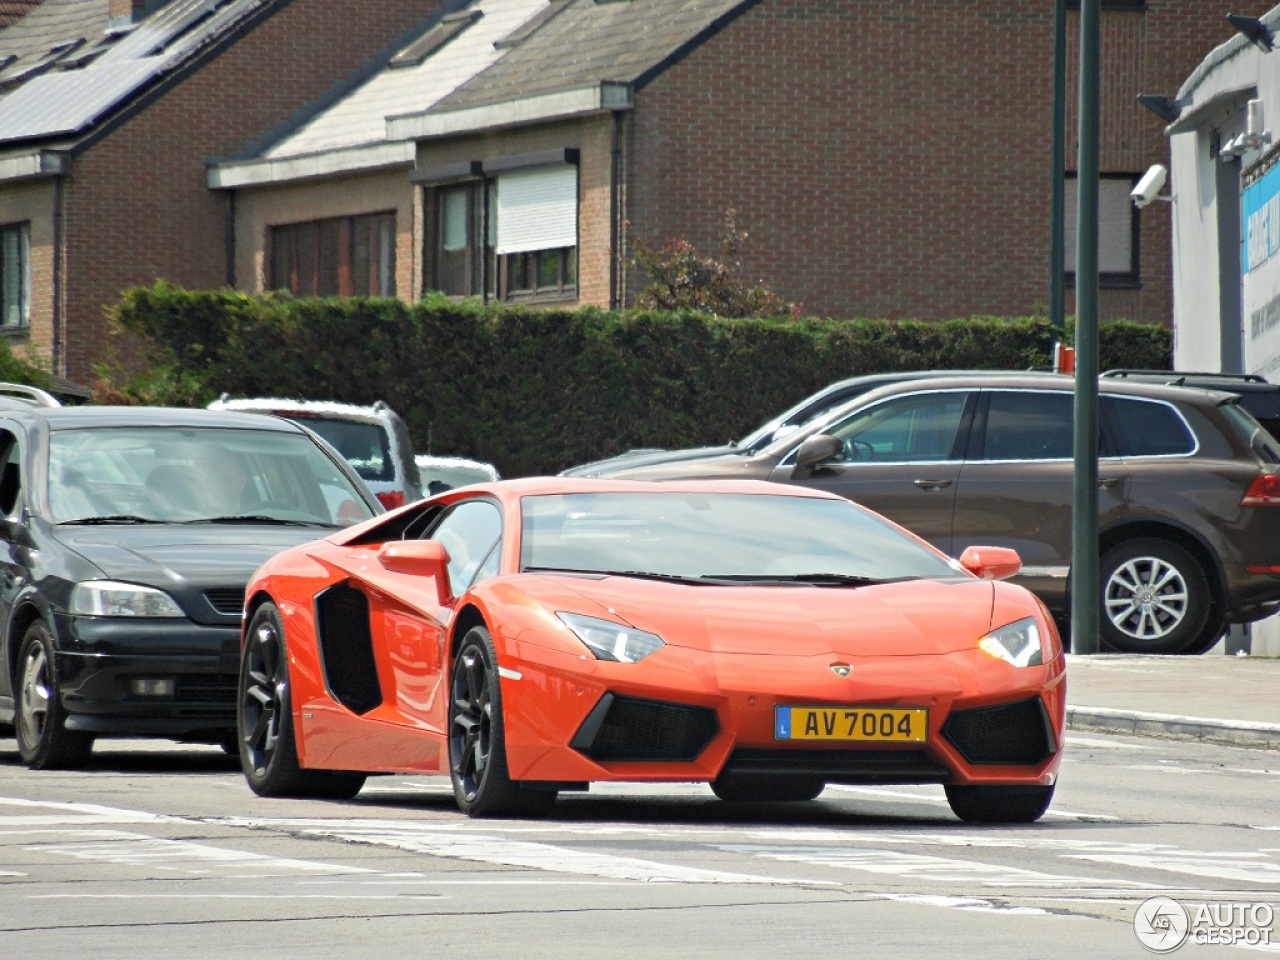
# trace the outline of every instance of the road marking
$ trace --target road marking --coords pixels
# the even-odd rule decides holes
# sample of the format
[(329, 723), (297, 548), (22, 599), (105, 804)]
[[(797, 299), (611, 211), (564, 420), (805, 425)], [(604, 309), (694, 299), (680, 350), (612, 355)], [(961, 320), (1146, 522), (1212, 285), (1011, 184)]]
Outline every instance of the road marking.
[(743, 853), (790, 862), (798, 862), (934, 882), (974, 884), (989, 887), (1019, 886), (1024, 887), (1086, 886), (1112, 889), (1117, 886), (1143, 886), (1147, 885), (1111, 879), (1056, 875), (1003, 865), (870, 848), (849, 848), (840, 850), (741, 844), (722, 844), (718, 847), (726, 852)]
[[(192, 875), (207, 875), (215, 872), (223, 876), (259, 877), (302, 873), (355, 874), (374, 872), (365, 868), (277, 857), (228, 849), (187, 841), (166, 839), (117, 831), (83, 831), (81, 842), (29, 845), (24, 848), (31, 852), (53, 854), (79, 860), (152, 868), (168, 872)], [(229, 869), (242, 871), (228, 874)]]
[(392, 847), (444, 858), (535, 869), (554, 872), (647, 882), (827, 886), (839, 885), (822, 881), (754, 875), (671, 865), (640, 859), (585, 852), (547, 844), (516, 840), (504, 836), (463, 833), (430, 825), (417, 826), (401, 822), (373, 821), (263, 820), (245, 818), (231, 818), (219, 821), (230, 825), (261, 829), (295, 829), (309, 836), (323, 836), (350, 842)]
[(1043, 908), (1000, 904), (987, 900), (970, 897), (956, 897), (908, 894), (884, 894), (880, 899), (976, 912), (996, 913), (1007, 915), (1022, 915), (1055, 916), (1052, 912)]
[(38, 813), (7, 814), (0, 812), (0, 833), (23, 832), (12, 828), (26, 828), (42, 826), (126, 824), (161, 822), (171, 822), (180, 818), (90, 804), (38, 801), (0, 797), (0, 809), (7, 808), (43, 811)]

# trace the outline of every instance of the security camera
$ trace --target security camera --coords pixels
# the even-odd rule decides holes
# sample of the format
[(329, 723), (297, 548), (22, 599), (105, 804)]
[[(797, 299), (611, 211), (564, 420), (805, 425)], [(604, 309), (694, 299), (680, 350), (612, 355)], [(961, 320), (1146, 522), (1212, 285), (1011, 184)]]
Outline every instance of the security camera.
[(1157, 198), (1166, 181), (1167, 173), (1166, 167), (1160, 164), (1155, 164), (1150, 167), (1131, 191), (1130, 195), (1136, 207), (1142, 208), (1148, 205)]

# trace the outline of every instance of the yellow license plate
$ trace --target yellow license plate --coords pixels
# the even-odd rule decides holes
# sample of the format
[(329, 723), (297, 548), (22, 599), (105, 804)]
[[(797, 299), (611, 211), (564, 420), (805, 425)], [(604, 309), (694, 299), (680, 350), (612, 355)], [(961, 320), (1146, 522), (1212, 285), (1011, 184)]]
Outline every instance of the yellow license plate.
[(927, 710), (921, 708), (823, 707), (776, 706), (775, 711), (775, 740), (879, 742), (901, 742), (924, 743), (927, 738)]

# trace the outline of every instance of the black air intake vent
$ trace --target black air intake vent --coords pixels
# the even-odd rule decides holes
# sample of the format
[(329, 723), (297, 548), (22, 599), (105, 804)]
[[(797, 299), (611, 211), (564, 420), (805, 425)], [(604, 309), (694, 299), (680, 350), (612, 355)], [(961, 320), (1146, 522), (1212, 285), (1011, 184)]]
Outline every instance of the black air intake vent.
[(621, 761), (693, 761), (718, 732), (718, 721), (714, 710), (677, 703), (618, 696), (607, 692), (586, 719), (571, 742), (572, 747), (598, 762)]
[(369, 621), (369, 603), (363, 592), (341, 583), (316, 596), (316, 631), (326, 682), (335, 699), (357, 714), (368, 713), (383, 702), (375, 664)]
[(943, 725), (942, 733), (970, 764), (999, 764), (1032, 765), (1040, 763), (1051, 755), (1056, 746), (1048, 716), (1040, 699), (1032, 699), (989, 707), (954, 711)]

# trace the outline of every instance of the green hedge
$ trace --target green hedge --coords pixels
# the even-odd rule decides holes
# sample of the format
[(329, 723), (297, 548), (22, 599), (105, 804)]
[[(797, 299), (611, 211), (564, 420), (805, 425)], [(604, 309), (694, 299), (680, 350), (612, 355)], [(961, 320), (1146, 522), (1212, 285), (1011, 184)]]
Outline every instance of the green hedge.
[[(138, 401), (198, 406), (225, 391), (234, 396), (282, 396), (366, 403), (382, 398), (406, 419), (419, 452), (463, 455), (493, 462), (506, 477), (545, 473), (638, 446), (673, 447), (726, 442), (833, 380), (870, 372), (935, 368), (1043, 368), (1049, 364), (1054, 332), (1047, 319), (976, 317), (940, 322), (818, 319), (728, 319), (704, 314), (488, 307), (434, 295), (412, 306), (396, 299), (312, 298), (187, 290), (162, 284), (130, 290), (110, 312), (114, 324), (141, 336), (152, 346), (154, 366), (147, 375), (114, 386)], [(1101, 329), (1102, 367), (1169, 367), (1170, 336), (1162, 327), (1112, 322)]]

